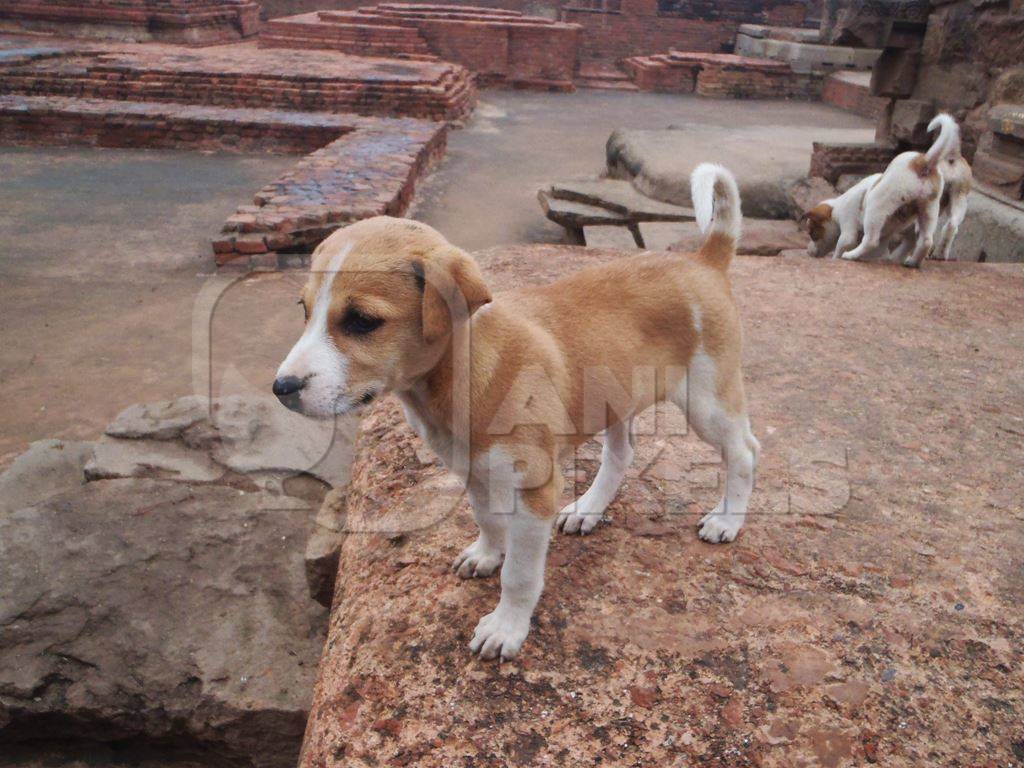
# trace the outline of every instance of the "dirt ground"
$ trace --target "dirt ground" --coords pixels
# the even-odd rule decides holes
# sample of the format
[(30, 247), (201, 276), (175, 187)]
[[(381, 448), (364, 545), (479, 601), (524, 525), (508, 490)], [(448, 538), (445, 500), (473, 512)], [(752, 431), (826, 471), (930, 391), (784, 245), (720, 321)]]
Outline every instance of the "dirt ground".
[[(6, 465), (32, 441), (46, 438), (91, 439), (127, 405), (185, 395), (193, 388), (194, 357), (211, 341), (212, 392), (262, 393), (300, 326), (301, 316), (293, 301), (301, 275), (277, 274), (235, 283), (216, 304), (212, 322), (205, 322), (205, 296), (218, 290), (208, 242), (237, 205), (292, 165), (296, 158), (150, 151), (7, 148), (0, 151), (0, 344), (0, 468)], [(654, 94), (583, 91), (570, 95), (486, 91), (470, 124), (450, 134), (449, 154), (436, 174), (427, 180), (414, 215), (442, 229), (454, 242), (472, 248), (519, 242), (556, 242), (562, 233), (541, 215), (535, 192), (545, 181), (601, 171), (606, 137), (617, 127), (657, 127), (685, 121), (705, 126), (695, 132), (694, 162), (729, 148), (730, 138), (720, 128), (764, 125), (772, 156), (783, 152), (798, 171), (806, 164), (812, 139), (855, 140), (871, 137), (866, 121), (820, 104), (714, 101)]]
[[(520, 657), (503, 665), (474, 659), (466, 648), (476, 623), (499, 599), (498, 577), (462, 582), (450, 569), (451, 560), (477, 535), (468, 509), (447, 473), (431, 462), (393, 403), (384, 402), (366, 418), (353, 467), (348, 524), (328, 639), (302, 766), (675, 766), (797, 768), (1020, 766), (1024, 758), (1022, 651), (1024, 584), (1024, 356), (1024, 267), (929, 263), (921, 270), (800, 258), (738, 257), (730, 271), (745, 327), (744, 368), (752, 422), (763, 449), (747, 524), (735, 544), (709, 545), (696, 538), (697, 522), (721, 494), (721, 468), (714, 453), (679, 429), (638, 435), (636, 459), (606, 521), (585, 537), (556, 534), (548, 560), (546, 586)], [(542, 283), (618, 253), (549, 247), (514, 247), (477, 255), (495, 287)], [(593, 442), (580, 452), (575, 469), (577, 495), (593, 480), (600, 450)]]

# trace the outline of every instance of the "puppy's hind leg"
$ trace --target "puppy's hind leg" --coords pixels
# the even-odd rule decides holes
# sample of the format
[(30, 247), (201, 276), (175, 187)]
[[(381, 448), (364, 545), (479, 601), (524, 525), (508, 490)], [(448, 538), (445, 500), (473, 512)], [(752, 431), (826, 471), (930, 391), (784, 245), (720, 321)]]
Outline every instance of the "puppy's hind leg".
[(712, 543), (724, 543), (733, 541), (743, 525), (753, 487), (760, 446), (753, 434), (745, 410), (741, 373), (739, 368), (723, 388), (718, 389), (714, 362), (706, 354), (699, 354), (691, 362), (688, 372), (688, 392), (677, 393), (672, 399), (686, 411), (689, 423), (702, 440), (721, 451), (726, 467), (725, 491), (722, 498), (715, 508), (701, 519), (698, 534), (702, 540)]
[(928, 205), (921, 210), (918, 216), (917, 229), (918, 234), (916, 246), (913, 253), (903, 261), (903, 266), (911, 268), (917, 268), (929, 254), (933, 246), (934, 236), (940, 209), (940, 201), (938, 195)]
[(625, 477), (628, 468), (632, 462), (634, 454), (632, 435), (632, 418), (611, 426), (606, 430), (600, 467), (592, 484), (582, 497), (562, 509), (556, 521), (555, 527), (568, 534), (577, 533), (586, 534), (593, 530), (602, 517), (605, 510), (614, 498)]
[(940, 229), (936, 247), (936, 257), (943, 260), (949, 260), (953, 242), (966, 215), (967, 209), (967, 194), (960, 194), (951, 198), (948, 214)]

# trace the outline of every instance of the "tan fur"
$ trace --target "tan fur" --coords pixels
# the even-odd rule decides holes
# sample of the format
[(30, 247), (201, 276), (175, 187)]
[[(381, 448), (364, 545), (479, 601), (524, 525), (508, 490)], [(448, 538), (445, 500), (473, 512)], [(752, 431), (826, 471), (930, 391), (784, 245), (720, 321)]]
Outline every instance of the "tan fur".
[(805, 213), (803, 218), (807, 219), (808, 225), (808, 233), (812, 240), (816, 242), (821, 241), (825, 236), (825, 229), (826, 225), (832, 218), (832, 206), (827, 203), (820, 203)]
[[(628, 408), (633, 414), (664, 398), (677, 387), (698, 347), (715, 361), (717, 396), (726, 412), (736, 416), (746, 410), (741, 367), (741, 327), (725, 269), (734, 247), (711, 237), (698, 255), (644, 254), (589, 268), (545, 286), (516, 289), (492, 297), (474, 260), (429, 227), (409, 221), (380, 217), (357, 223), (329, 237), (314, 254), (313, 273), (302, 294), (306, 306), (311, 307), (332, 258), (347, 244), (353, 243), (332, 285), (331, 338), (349, 361), (349, 388), (353, 393), (385, 381), (389, 389), (409, 390), (408, 403), (426, 429), (452, 430), (452, 328), (434, 290), (464, 298), (471, 318), (470, 451), (474, 460), (496, 446), (527, 463), (534, 482), (523, 494), (536, 514), (554, 516), (563, 484), (557, 461), (571, 449), (627, 415), (610, 411), (597, 424), (584, 410), (584, 399), (621, 404), (621, 391), (632, 393)], [(367, 337), (349, 338), (338, 325), (349, 305), (367, 309), (386, 322)], [(654, 392), (633, 392), (633, 371), (640, 365), (656, 370)], [(427, 284), (421, 294), (416, 281), (417, 262), (422, 265)], [(701, 331), (694, 325), (694, 307), (699, 311)]]

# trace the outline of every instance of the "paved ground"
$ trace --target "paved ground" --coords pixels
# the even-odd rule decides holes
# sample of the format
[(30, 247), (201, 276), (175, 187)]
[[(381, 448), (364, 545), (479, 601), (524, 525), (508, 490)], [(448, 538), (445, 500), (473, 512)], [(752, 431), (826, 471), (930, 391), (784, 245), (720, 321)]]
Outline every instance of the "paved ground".
[[(213, 268), (208, 242), (234, 208), (296, 161), (287, 157), (245, 157), (179, 152), (100, 150), (5, 150), (0, 150), (0, 334), (5, 352), (0, 363), (0, 466), (6, 465), (32, 441), (49, 437), (92, 439), (126, 405), (186, 395), (192, 384), (192, 312)], [(811, 138), (856, 139), (870, 136), (865, 121), (825, 106), (795, 103), (718, 101), (653, 94), (584, 91), (570, 95), (489, 91), (468, 127), (451, 133), (449, 157), (427, 184), (415, 215), (441, 228), (455, 242), (474, 249), (509, 242), (557, 242), (561, 231), (541, 216), (535, 192), (544, 181), (601, 171), (606, 138), (616, 126), (657, 127), (685, 121), (723, 127), (763, 123), (769, 153), (809, 151)], [(292, 300), (301, 277), (290, 273), (244, 281), (224, 294), (211, 324), (218, 392), (262, 392), (299, 327), (300, 315)], [(705, 129), (694, 134), (693, 162), (728, 149), (727, 133)], [(602, 242), (617, 242), (612, 232)]]
[[(704, 161), (771, 167), (781, 176), (806, 175), (813, 141), (870, 141), (874, 131), (869, 121), (824, 105), (800, 102), (719, 100), (669, 94), (584, 90), (562, 95), (483, 91), (472, 122), (463, 130), (450, 133), (448, 154), (438, 171), (421, 186), (421, 201), (412, 213), (442, 230), (457, 244), (472, 249), (522, 242), (559, 242), (562, 230), (538, 214), (537, 190), (553, 181), (600, 174), (605, 169), (605, 143), (615, 128), (661, 128), (671, 125), (685, 126), (694, 139), (680, 162), (692, 166)], [(627, 233), (603, 229), (588, 240), (591, 244), (625, 246), (633, 242)], [(670, 244), (671, 238), (658, 237), (661, 227), (644, 227), (655, 235), (648, 243), (652, 248)]]

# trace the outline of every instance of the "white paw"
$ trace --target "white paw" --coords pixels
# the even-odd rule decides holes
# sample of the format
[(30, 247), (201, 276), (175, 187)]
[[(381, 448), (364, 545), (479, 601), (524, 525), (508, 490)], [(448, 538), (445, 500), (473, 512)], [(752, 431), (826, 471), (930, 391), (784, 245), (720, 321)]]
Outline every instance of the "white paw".
[(716, 506), (716, 510), (704, 516), (700, 521), (699, 538), (710, 543), (726, 543), (734, 541), (742, 526), (744, 519), (742, 515), (720, 513)]
[(556, 519), (555, 528), (567, 534), (589, 534), (602, 519), (603, 512), (595, 512), (582, 503), (572, 503), (563, 508)]
[(500, 605), (493, 612), (481, 618), (476, 628), (470, 644), (470, 650), (485, 659), (492, 659), (499, 656), (503, 659), (510, 659), (516, 656), (529, 632), (530, 624), (530, 615), (513, 609), (503, 609)]
[(845, 260), (856, 261), (860, 259), (860, 254), (853, 251), (849, 251), (842, 254), (841, 258)]
[(494, 573), (501, 564), (503, 559), (503, 553), (499, 550), (485, 547), (479, 537), (475, 542), (465, 549), (460, 554), (453, 562), (452, 569), (456, 571), (459, 577), (466, 579), (476, 577), (487, 577)]

